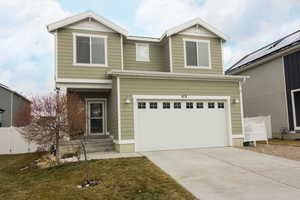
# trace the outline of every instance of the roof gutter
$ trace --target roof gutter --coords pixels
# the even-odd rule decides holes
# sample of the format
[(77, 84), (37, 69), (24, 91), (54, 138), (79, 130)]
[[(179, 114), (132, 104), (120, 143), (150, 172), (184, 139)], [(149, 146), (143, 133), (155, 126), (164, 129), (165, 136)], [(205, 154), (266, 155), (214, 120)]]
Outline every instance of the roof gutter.
[(124, 71), (118, 70), (109, 70), (108, 72), (107, 70), (107, 75), (118, 77), (131, 78), (147, 78), (160, 79), (191, 80), (196, 80), (217, 81), (244, 81), (248, 78), (250, 77), (246, 76), (226, 75), (201, 74), (180, 73), (160, 72), (140, 71), (122, 70)]
[(300, 44), (298, 44), (290, 48), (288, 48), (280, 52), (275, 53), (272, 55), (267, 55), (264, 57), (255, 61), (249, 63), (245, 65), (227, 72), (225, 73), (231, 74), (233, 75), (238, 74), (244, 71), (252, 68), (261, 64), (269, 61), (281, 56), (285, 56), (287, 53), (296, 49), (300, 48)]

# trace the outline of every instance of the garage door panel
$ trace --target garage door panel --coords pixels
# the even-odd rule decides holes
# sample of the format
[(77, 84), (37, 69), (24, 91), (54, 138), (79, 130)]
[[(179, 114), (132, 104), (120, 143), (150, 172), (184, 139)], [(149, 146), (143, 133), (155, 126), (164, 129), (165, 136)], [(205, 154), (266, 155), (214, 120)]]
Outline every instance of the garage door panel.
[[(146, 102), (146, 108), (142, 109), (137, 109), (136, 124), (135, 122), (136, 130), (135, 136), (136, 140), (137, 151), (143, 151), (162, 150), (173, 149), (188, 148), (207, 147), (228, 146), (228, 141), (226, 121), (226, 107), (222, 109), (217, 108), (217, 102), (215, 102), (215, 108), (211, 109), (208, 108), (208, 102), (202, 101), (204, 104), (204, 108), (197, 108), (196, 105), (197, 101), (192, 101), (193, 105), (191, 109), (186, 108), (186, 102), (182, 101), (138, 101), (141, 102)], [(150, 102), (157, 102), (157, 109), (149, 109)], [(163, 102), (170, 102), (171, 104), (170, 109), (163, 109)], [(181, 109), (174, 109), (174, 102), (181, 102)]]

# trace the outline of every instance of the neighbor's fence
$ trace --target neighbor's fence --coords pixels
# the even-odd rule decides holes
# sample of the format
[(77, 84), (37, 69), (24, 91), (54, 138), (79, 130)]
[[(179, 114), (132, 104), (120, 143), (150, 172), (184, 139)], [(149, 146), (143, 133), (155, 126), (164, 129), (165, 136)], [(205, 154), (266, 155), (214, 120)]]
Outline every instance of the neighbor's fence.
[(36, 151), (38, 146), (35, 144), (30, 142), (23, 137), (20, 133), (19, 129), (15, 127), (1, 127), (0, 130), (0, 154), (12, 154), (23, 153), (34, 152)]
[(246, 118), (244, 119), (245, 129), (245, 136), (244, 141), (247, 142), (265, 141), (268, 142), (268, 138), (272, 138), (271, 119), (271, 117), (269, 116), (260, 116), (256, 117)]

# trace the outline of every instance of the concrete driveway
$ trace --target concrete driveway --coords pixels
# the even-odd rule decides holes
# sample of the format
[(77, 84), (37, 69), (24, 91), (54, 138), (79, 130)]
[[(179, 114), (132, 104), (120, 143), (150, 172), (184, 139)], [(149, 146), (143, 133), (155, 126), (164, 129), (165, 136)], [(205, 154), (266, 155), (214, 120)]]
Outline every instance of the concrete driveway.
[(282, 158), (234, 148), (227, 147), (225, 148), (207, 148), (150, 152), (143, 152), (144, 155), (171, 176), (179, 183), (201, 200), (222, 200), (226, 199), (231, 200), (284, 200), (282, 199), (296, 200), (300, 200), (300, 162), (289, 160)]

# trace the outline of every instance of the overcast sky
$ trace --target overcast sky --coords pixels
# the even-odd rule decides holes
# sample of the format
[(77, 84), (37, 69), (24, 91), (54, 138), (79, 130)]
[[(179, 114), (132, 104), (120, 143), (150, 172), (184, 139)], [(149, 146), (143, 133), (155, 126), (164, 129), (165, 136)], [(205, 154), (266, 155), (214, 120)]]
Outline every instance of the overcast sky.
[(96, 0), (4, 0), (0, 2), (0, 82), (28, 96), (43, 94), (53, 91), (54, 81), (53, 75), (54, 67), (54, 43), (53, 36), (47, 32), (46, 25), (62, 18), (88, 10), (92, 10), (99, 15), (109, 19), (127, 29), (131, 35), (160, 36), (166, 29), (184, 22), (198, 16), (230, 37), (224, 48), (225, 69), (227, 68), (241, 57), (246, 54), (285, 35), (300, 29), (300, 0), (228, 0), (224, 1), (216, 0)]

